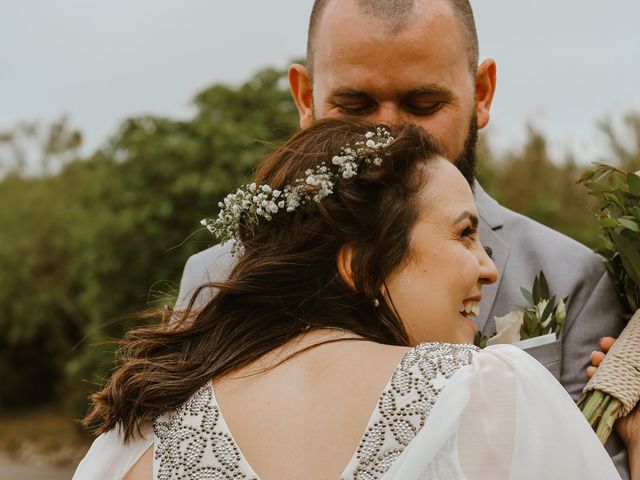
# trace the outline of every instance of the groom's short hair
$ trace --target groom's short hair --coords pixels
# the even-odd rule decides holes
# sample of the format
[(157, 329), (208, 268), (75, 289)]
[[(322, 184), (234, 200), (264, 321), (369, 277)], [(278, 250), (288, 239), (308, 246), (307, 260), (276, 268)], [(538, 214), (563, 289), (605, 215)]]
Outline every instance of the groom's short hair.
[[(423, 0), (357, 0), (359, 6), (365, 14), (370, 15), (385, 22), (391, 31), (400, 31), (410, 22), (418, 1)], [(479, 50), (477, 32), (472, 8), (469, 0), (445, 0), (450, 3), (462, 23), (467, 43), (467, 52), (470, 71), (474, 76), (478, 64)], [(307, 66), (312, 72), (315, 50), (315, 40), (320, 20), (325, 9), (331, 0), (315, 0), (313, 6), (309, 23), (307, 43)]]

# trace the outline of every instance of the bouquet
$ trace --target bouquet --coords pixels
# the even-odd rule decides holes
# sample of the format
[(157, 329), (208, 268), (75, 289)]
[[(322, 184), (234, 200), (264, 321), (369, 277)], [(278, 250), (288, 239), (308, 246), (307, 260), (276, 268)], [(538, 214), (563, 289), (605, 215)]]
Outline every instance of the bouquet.
[(593, 376), (584, 389), (578, 405), (604, 445), (616, 420), (630, 413), (640, 399), (640, 171), (631, 173), (603, 164), (599, 164), (578, 179), (588, 188), (590, 194), (600, 199), (596, 214), (601, 232), (602, 246), (595, 251), (604, 257), (605, 266), (623, 303), (627, 307), (630, 319), (627, 325)]

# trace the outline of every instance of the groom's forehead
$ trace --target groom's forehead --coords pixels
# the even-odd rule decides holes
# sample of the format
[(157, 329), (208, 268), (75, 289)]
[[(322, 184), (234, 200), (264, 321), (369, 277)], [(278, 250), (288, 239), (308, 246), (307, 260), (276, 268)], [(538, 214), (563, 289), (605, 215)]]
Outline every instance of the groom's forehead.
[[(460, 4), (467, 4), (468, 0), (316, 0), (311, 17), (308, 34), (307, 57), (309, 69), (314, 70), (318, 52), (333, 56), (336, 50), (344, 50), (370, 44), (377, 44), (380, 51), (385, 49), (385, 43), (389, 44), (387, 50), (392, 48), (393, 40), (406, 34), (411, 31), (430, 31), (435, 29), (435, 25), (448, 24), (447, 34), (435, 36), (424, 42), (420, 42), (419, 48), (426, 52), (440, 51), (446, 43), (451, 43), (452, 36), (462, 38), (462, 47), (467, 49), (472, 64), (477, 63), (477, 55), (472, 54), (477, 48), (477, 40), (471, 11), (469, 6), (470, 22), (461, 20), (462, 14)], [(456, 30), (458, 35), (451, 35), (451, 30)], [(475, 72), (475, 64), (471, 70)]]

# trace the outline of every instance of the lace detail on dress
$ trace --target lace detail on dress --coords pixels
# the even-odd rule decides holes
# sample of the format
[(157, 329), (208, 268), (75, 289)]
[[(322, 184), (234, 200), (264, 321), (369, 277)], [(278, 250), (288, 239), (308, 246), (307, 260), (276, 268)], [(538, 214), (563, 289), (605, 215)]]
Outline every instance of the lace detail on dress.
[(474, 354), (479, 351), (476, 346), (465, 344), (424, 343), (417, 346), (407, 353), (394, 373), (389, 385), (382, 395), (354, 458), (341, 480), (376, 480), (383, 476), (424, 424), (446, 382), (459, 368), (470, 364)]
[(244, 460), (232, 437), (220, 420), (220, 411), (213, 401), (211, 385), (209, 381), (183, 405), (156, 418), (153, 424), (154, 433), (157, 438), (155, 446), (154, 460), (157, 466), (157, 480), (187, 479), (192, 480), (227, 480), (244, 479), (258, 480), (253, 476), (247, 474)]

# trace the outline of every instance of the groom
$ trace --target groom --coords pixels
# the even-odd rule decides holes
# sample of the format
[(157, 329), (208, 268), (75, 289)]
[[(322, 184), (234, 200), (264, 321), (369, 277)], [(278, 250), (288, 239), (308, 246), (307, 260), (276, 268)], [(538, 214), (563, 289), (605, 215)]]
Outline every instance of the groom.
[[(308, 32), (307, 67), (292, 65), (289, 70), (290, 88), (300, 115), (300, 127), (305, 128), (317, 119), (333, 116), (355, 116), (379, 123), (413, 122), (423, 127), (440, 142), (448, 156), (470, 180), (474, 175), (477, 131), (489, 123), (491, 105), (496, 85), (496, 63), (490, 58), (479, 63), (477, 34), (469, 0), (315, 0)], [(494, 316), (504, 315), (523, 303), (520, 286), (529, 287), (538, 271), (544, 271), (554, 295), (570, 298), (562, 340), (527, 350), (555, 375), (575, 400), (586, 382), (585, 372), (600, 336), (617, 336), (623, 327), (620, 317), (621, 307), (599, 257), (575, 241), (499, 205), (476, 182), (475, 193), (481, 219), (481, 240), (490, 252), (500, 274), (498, 282), (485, 288), (477, 324), (479, 330), (488, 336), (495, 334)], [(226, 278), (232, 263), (227, 247), (215, 246), (191, 257), (185, 267), (177, 309), (199, 285)], [(624, 479), (628, 479), (626, 451), (617, 436), (606, 445)]]

